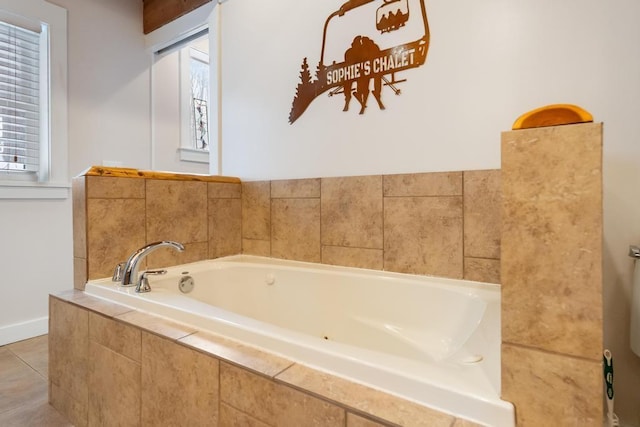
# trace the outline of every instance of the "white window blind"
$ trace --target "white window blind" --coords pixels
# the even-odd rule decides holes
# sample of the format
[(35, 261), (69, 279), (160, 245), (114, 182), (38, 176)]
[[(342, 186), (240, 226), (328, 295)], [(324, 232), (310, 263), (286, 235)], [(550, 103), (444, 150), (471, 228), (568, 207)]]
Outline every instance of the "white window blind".
[(41, 158), (41, 71), (40, 66), (41, 38), (39, 33), (0, 21), (0, 172), (3, 176), (27, 173), (35, 177), (40, 170)]

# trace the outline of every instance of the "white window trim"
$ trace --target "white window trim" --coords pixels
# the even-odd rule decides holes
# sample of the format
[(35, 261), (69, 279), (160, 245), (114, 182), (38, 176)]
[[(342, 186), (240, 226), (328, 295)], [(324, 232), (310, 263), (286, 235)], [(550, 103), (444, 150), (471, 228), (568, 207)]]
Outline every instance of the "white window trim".
[(49, 176), (47, 182), (0, 181), (0, 199), (55, 199), (68, 198), (70, 193), (70, 186), (68, 174), (68, 143), (67, 80), (67, 12), (64, 8), (54, 5), (43, 0), (34, 0), (18, 2), (14, 0), (0, 0), (0, 12), (5, 18), (13, 16), (18, 20), (35, 21), (48, 24), (49, 34), (49, 60), (50, 64), (49, 81), (49, 161)]
[(208, 150), (203, 150), (191, 148), (181, 147), (178, 148), (179, 158), (182, 161), (188, 162), (203, 163), (208, 164), (209, 160), (210, 154)]
[(22, 182), (16, 181), (0, 184), (0, 199), (65, 199), (69, 197), (70, 185), (40, 184), (36, 184), (29, 182)]
[[(211, 104), (209, 111), (209, 117), (210, 147), (208, 159), (210, 174), (219, 174), (221, 170), (220, 159), (221, 143), (221, 133), (219, 123), (221, 117), (219, 95), (219, 73), (217, 69), (219, 60), (217, 44), (219, 36), (214, 37), (214, 43), (211, 43), (212, 38), (211, 31), (219, 32), (220, 21), (218, 6), (228, 0), (214, 0), (203, 5), (150, 33), (145, 36), (145, 45), (150, 53), (151, 60), (153, 64), (153, 54), (207, 28), (210, 32), (210, 56), (211, 73), (210, 84), (212, 89)], [(177, 152), (183, 152), (180, 147)]]

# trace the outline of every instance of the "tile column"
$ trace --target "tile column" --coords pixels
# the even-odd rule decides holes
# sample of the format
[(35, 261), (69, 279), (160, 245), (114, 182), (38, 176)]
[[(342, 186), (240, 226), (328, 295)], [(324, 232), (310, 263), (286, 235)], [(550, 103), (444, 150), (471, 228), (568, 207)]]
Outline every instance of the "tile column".
[(565, 426), (602, 426), (602, 420), (602, 235), (602, 124), (588, 123), (521, 130), (502, 133), (502, 181), (503, 195), (501, 256), (502, 288), (502, 398), (515, 403), (518, 426), (560, 425)]

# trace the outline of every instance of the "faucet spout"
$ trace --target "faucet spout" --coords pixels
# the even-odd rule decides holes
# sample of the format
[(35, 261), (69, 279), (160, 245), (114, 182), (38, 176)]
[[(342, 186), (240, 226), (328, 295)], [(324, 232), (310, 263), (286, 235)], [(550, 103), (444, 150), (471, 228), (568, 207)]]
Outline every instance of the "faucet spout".
[(184, 246), (180, 243), (172, 241), (159, 241), (147, 245), (135, 251), (128, 259), (125, 264), (121, 282), (121, 286), (133, 286), (137, 284), (138, 280), (139, 264), (142, 259), (159, 248), (166, 247), (170, 247), (180, 252), (184, 251)]

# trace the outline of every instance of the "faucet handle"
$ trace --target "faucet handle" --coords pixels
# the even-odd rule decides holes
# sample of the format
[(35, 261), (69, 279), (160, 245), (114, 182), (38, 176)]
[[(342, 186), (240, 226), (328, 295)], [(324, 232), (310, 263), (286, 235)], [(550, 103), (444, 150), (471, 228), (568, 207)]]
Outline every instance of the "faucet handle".
[(113, 283), (114, 282), (120, 282), (122, 281), (123, 273), (126, 262), (121, 262), (116, 265), (112, 278)]
[(149, 270), (145, 271), (141, 274), (138, 282), (134, 291), (138, 293), (143, 293), (151, 291), (151, 288), (147, 276), (152, 275), (163, 275), (167, 273), (167, 270), (162, 269), (160, 270)]

